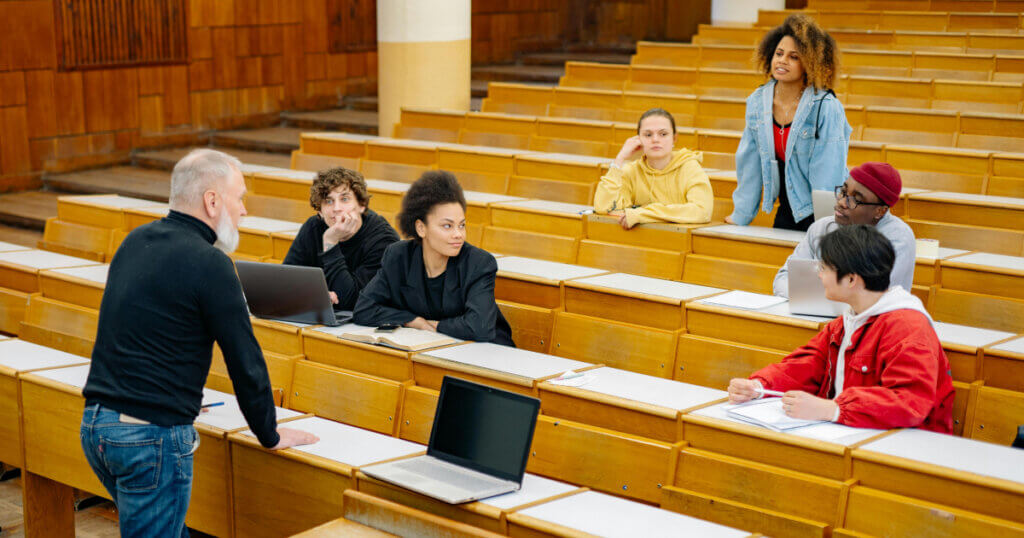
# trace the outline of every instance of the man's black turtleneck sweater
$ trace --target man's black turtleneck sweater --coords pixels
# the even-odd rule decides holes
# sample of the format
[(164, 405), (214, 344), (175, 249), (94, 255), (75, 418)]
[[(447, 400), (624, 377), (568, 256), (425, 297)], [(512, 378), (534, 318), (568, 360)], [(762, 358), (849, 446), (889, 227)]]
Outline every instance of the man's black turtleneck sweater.
[(329, 227), (320, 215), (313, 215), (305, 222), (297, 234), (284, 260), (283, 264), (317, 267), (323, 269), (329, 290), (335, 292), (339, 301), (335, 308), (346, 310), (352, 310), (361, 291), (380, 269), (383, 255), (388, 246), (399, 240), (397, 233), (385, 218), (367, 208), (362, 215), (362, 225), (353, 236), (346, 241), (337, 244), (327, 251), (323, 251), (323, 235)]
[(279, 442), (273, 398), (265, 361), (255, 338), (240, 285), (230, 258), (214, 246), (215, 233), (207, 224), (187, 214), (171, 211), (166, 218), (137, 228), (126, 237), (112, 260), (100, 309), (97, 336), (89, 375), (83, 393), (88, 403), (99, 403), (115, 411), (162, 426), (191, 424), (200, 412), (203, 387), (211, 365), (212, 346), (215, 340), (221, 348), (243, 414), (262, 445), (270, 448)]

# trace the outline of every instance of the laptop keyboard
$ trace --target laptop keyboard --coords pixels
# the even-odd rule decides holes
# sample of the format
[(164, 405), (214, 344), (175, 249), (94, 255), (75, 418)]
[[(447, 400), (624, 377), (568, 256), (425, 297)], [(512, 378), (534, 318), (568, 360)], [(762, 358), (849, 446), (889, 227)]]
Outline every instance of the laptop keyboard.
[(407, 472), (449, 484), (457, 488), (472, 492), (487, 489), (504, 482), (499, 479), (471, 471), (457, 466), (433, 459), (425, 458), (416, 458), (418, 459), (399, 462), (393, 465), (397, 468)]

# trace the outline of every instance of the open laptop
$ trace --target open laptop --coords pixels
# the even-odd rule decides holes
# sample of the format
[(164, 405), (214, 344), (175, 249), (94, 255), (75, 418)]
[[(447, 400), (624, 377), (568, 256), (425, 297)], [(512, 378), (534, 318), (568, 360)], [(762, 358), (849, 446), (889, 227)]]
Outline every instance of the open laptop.
[(818, 276), (818, 260), (808, 259), (790, 258), (787, 262), (787, 268), (789, 287), (789, 307), (791, 313), (827, 317), (833, 318), (841, 315), (847, 304), (829, 300), (825, 296), (824, 287)]
[(812, 190), (812, 200), (814, 219), (816, 221), (835, 214), (836, 196), (833, 191), (821, 190)]
[(318, 267), (312, 267), (242, 261), (236, 261), (236, 268), (251, 315), (261, 318), (331, 326), (337, 326), (350, 320), (352, 316), (350, 311), (335, 311), (332, 304), (323, 271)]
[(360, 470), (368, 475), (452, 504), (468, 502), (518, 490), (524, 475), (540, 404), (538, 399), (447, 376), (443, 380), (427, 453), (422, 456), (364, 467)]

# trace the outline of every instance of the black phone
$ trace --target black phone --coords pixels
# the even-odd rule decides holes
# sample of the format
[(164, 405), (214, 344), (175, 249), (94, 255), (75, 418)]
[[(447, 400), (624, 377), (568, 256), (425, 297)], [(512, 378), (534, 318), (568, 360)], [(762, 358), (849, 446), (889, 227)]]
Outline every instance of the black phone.
[(401, 327), (401, 325), (395, 324), (384, 324), (379, 326), (375, 330), (375, 332), (380, 333), (389, 333), (394, 332)]

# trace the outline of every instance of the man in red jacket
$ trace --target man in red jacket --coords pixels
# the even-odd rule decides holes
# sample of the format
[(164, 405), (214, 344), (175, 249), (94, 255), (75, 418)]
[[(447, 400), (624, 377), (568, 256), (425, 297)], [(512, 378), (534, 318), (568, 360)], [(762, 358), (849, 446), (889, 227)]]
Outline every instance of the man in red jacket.
[(839, 228), (823, 237), (819, 245), (821, 265), (819, 274), (828, 299), (847, 303), (850, 307), (843, 315), (831, 322), (807, 344), (796, 350), (779, 363), (768, 366), (756, 372), (748, 379), (732, 379), (728, 388), (730, 402), (739, 403), (763, 396), (765, 390), (784, 392), (782, 403), (786, 414), (795, 418), (832, 421), (854, 427), (873, 428), (916, 428), (952, 434), (952, 408), (955, 394), (948, 361), (921, 301), (899, 286), (889, 287), (889, 277), (895, 257), (891, 243), (872, 226), (852, 225)]

